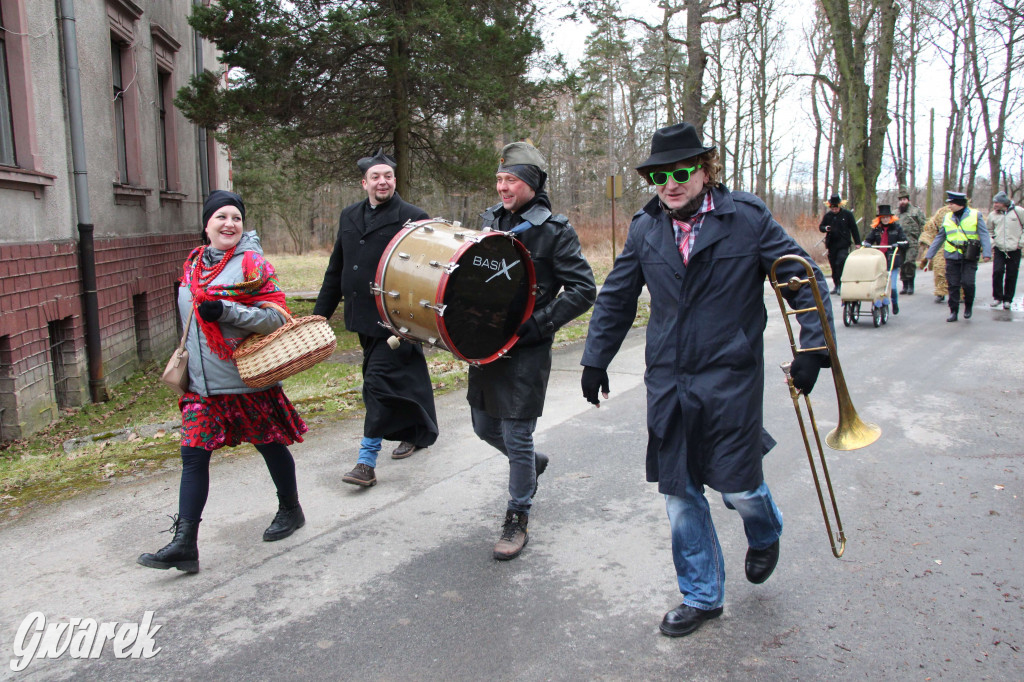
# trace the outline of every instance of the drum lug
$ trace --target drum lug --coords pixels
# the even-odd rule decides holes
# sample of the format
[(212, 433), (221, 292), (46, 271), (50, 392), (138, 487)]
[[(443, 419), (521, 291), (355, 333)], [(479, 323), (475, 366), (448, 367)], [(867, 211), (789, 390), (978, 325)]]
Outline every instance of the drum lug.
[(384, 293), (382, 288), (371, 282), (370, 287), (370, 291), (372, 295), (380, 295)]
[(446, 304), (433, 304), (428, 300), (424, 299), (419, 302), (422, 307), (431, 309), (437, 312), (439, 316), (443, 316)]
[(453, 273), (459, 267), (459, 263), (451, 262), (445, 268), (445, 272), (449, 275)]

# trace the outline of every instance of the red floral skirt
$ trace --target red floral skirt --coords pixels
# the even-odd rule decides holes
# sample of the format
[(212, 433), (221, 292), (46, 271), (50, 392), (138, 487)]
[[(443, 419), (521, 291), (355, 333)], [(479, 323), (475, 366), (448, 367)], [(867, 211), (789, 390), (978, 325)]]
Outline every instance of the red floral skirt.
[(215, 395), (206, 397), (188, 391), (178, 400), (182, 414), (181, 445), (209, 450), (236, 446), (244, 442), (257, 444), (274, 443), (289, 445), (295, 442), (302, 442), (302, 435), (308, 431), (308, 427), (285, 395), (281, 387), (277, 386), (264, 391), (253, 393)]

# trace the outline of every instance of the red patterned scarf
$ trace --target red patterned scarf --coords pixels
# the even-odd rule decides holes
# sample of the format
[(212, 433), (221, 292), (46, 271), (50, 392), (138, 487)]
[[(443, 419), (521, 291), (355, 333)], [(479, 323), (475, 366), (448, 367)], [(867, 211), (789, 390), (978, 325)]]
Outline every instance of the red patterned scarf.
[[(233, 284), (210, 284), (220, 273), (235, 254), (234, 249), (227, 251), (221, 260), (211, 267), (205, 265), (203, 258), (206, 246), (195, 248), (184, 263), (183, 282), (187, 283), (191, 292), (194, 306), (198, 307), (203, 301), (226, 300), (249, 306), (256, 306), (267, 301), (279, 305), (287, 310), (284, 291), (280, 288), (274, 267), (260, 255), (252, 251), (246, 251), (243, 256), (242, 268), (244, 281)], [(231, 359), (233, 351), (244, 339), (225, 339), (218, 322), (209, 322), (195, 315), (212, 352), (222, 359)]]

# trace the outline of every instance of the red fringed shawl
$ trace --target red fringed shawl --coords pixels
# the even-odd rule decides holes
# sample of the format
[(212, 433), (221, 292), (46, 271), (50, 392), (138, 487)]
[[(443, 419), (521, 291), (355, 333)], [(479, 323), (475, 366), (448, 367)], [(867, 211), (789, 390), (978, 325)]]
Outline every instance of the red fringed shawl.
[[(208, 285), (217, 277), (234, 255), (234, 249), (229, 250), (219, 262), (208, 268), (203, 261), (205, 246), (194, 249), (184, 263), (183, 283), (188, 285), (192, 294), (193, 306), (198, 307), (203, 301), (224, 300), (255, 307), (264, 302), (274, 303), (286, 309), (285, 295), (278, 282), (276, 272), (272, 265), (257, 253), (250, 251), (244, 252), (242, 266), (244, 280), (238, 283)], [(233, 351), (244, 339), (224, 339), (219, 323), (203, 320), (197, 313), (196, 318), (212, 352), (223, 360), (231, 359)]]

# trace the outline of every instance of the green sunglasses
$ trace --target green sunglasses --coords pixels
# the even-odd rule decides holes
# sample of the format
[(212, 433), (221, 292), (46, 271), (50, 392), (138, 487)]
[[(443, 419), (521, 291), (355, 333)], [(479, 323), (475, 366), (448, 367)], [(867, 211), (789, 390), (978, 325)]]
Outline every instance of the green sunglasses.
[(689, 168), (680, 168), (669, 172), (659, 171), (649, 173), (649, 177), (654, 185), (661, 186), (667, 184), (670, 175), (674, 181), (679, 184), (684, 184), (689, 181), (694, 171), (703, 167), (699, 164)]

